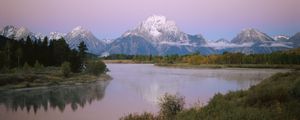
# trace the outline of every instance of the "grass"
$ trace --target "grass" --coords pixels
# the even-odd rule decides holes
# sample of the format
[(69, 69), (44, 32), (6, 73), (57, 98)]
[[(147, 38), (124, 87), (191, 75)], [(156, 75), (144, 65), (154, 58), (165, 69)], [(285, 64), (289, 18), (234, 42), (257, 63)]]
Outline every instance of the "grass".
[[(293, 71), (286, 73), (280, 73), (276, 74), (256, 85), (251, 87), (247, 90), (241, 90), (233, 92), (230, 92), (224, 95), (222, 94), (217, 94), (210, 100), (208, 104), (204, 106), (200, 105), (195, 105), (194, 107), (182, 110), (176, 114), (174, 120), (261, 120), (259, 119), (268, 120), (300, 120), (300, 113), (299, 115), (300, 108), (300, 71)], [(151, 117), (154, 114), (146, 113), (148, 114), (140, 114), (142, 115), (132, 114), (129, 115), (122, 118), (129, 118), (125, 120), (143, 120), (141, 119), (134, 119), (137, 118), (144, 118), (143, 115), (147, 115), (148, 120), (166, 120), (166, 118), (161, 119), (161, 118), (155, 116)]]
[(115, 64), (119, 63), (126, 64), (130, 64), (137, 63), (132, 60), (103, 60), (104, 63), (108, 63)]
[(107, 80), (111, 79), (109, 75), (105, 74), (101, 74), (100, 76), (97, 76), (85, 73), (71, 73), (69, 77), (64, 77), (59, 67), (48, 67), (38, 70), (30, 69), (32, 70), (25, 70), (27, 71), (15, 69), (7, 73), (1, 73), (0, 76), (0, 90), (14, 89), (21, 88), (34, 87), (43, 86), (64, 85), (81, 84), (94, 82), (98, 80)]
[(116, 64), (153, 64), (153, 62), (151, 61), (142, 61), (128, 60), (124, 60), (121, 59), (117, 60), (101, 60), (105, 63)]

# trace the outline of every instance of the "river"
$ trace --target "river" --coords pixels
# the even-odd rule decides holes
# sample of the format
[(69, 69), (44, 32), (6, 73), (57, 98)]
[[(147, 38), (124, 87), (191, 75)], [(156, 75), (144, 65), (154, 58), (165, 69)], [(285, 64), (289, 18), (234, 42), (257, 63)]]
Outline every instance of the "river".
[(232, 91), (249, 88), (249, 87), (258, 83), (264, 79), (278, 72), (285, 72), (288, 70), (274, 69), (247, 69), (237, 68), (215, 69), (189, 69), (171, 68), (159, 67), (149, 64), (107, 64), (110, 71), (108, 74), (114, 79), (110, 81), (100, 81), (96, 83), (84, 85), (47, 87), (27, 89), (11, 90), (0, 93), (0, 120), (115, 120), (129, 113), (154, 112), (160, 111), (157, 104), (159, 98), (166, 93), (177, 94), (185, 97), (186, 104), (185, 107), (190, 107), (196, 103), (206, 104), (213, 95), (217, 93), (225, 93)]

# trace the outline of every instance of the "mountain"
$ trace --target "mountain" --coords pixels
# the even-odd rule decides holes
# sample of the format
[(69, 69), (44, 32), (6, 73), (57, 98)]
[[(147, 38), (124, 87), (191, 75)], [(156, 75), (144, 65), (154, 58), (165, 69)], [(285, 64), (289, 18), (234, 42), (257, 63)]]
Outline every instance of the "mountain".
[(247, 29), (245, 29), (236, 36), (231, 42), (234, 43), (238, 44), (249, 43), (257, 43), (272, 42), (274, 41), (273, 38), (272, 38), (266, 34), (259, 31), (255, 29), (251, 28)]
[(293, 48), (291, 42), (285, 41), (275, 40), (266, 34), (261, 32), (258, 30), (251, 28), (247, 29), (245, 29), (240, 32), (237, 36), (230, 41), (223, 39), (218, 40), (216, 41), (212, 41), (208, 42), (206, 46), (208, 47), (212, 47), (215, 51), (215, 53), (220, 54), (224, 53), (225, 52), (229, 52), (238, 53), (236, 52), (247, 54), (256, 54), (267, 53), (271, 53), (275, 51), (280, 51), (289, 49)]
[[(181, 31), (174, 21), (168, 19), (164, 16), (153, 15), (149, 17), (138, 25), (135, 29), (126, 31), (122, 36), (112, 43), (114, 47), (112, 47), (110, 51), (114, 51), (113, 53), (119, 52), (120, 53), (136, 53), (137, 49), (136, 45), (140, 45), (147, 48), (139, 52), (141, 54), (149, 54), (149, 53), (153, 54), (155, 53), (159, 55), (176, 54), (186, 54), (190, 53), (195, 52), (200, 45), (206, 44), (206, 42), (202, 35), (190, 35), (185, 33)], [(125, 49), (128, 50), (124, 52), (122, 48), (131, 48), (131, 47), (136, 49)], [(203, 46), (200, 50), (204, 49)]]
[[(300, 32), (291, 37), (285, 36), (284, 35), (274, 36), (274, 39), (259, 30), (251, 28), (242, 30), (239, 34), (230, 41), (225, 39), (221, 39), (214, 41), (206, 41), (201, 34), (193, 35), (188, 34), (181, 31), (174, 21), (170, 20), (163, 16), (153, 15), (144, 20), (135, 28), (126, 32), (116, 39), (104, 39), (100, 40), (95, 37), (92, 32), (80, 26), (76, 27), (66, 34), (65, 33), (53, 32), (47, 35), (50, 40), (64, 38), (71, 48), (75, 48), (76, 49), (80, 42), (84, 41), (87, 46), (89, 52), (98, 55), (120, 54), (141, 55), (167, 55), (176, 54), (183, 55), (197, 52), (204, 55), (215, 54), (221, 54), (225, 52), (238, 52), (246, 54), (251, 54), (270, 53), (276, 51), (280, 51), (298, 47), (300, 47)], [(27, 38), (27, 36), (34, 40), (47, 36), (40, 33), (34, 33), (24, 27), (16, 27), (11, 25), (0, 29), (0, 35), (6, 37), (18, 40)]]
[(222, 38), (220, 39), (219, 39), (213, 42), (218, 43), (230, 43), (230, 41), (226, 39)]
[(63, 38), (67, 35), (66, 34), (57, 32), (50, 32), (49, 36), (48, 36), (50, 40), (57, 39), (55, 40), (62, 38)]
[(125, 36), (118, 38), (112, 42), (112, 43), (108, 45), (108, 48), (111, 48), (107, 51), (111, 54), (121, 54), (138, 55), (157, 55), (158, 53), (155, 47), (148, 41), (143, 38), (144, 37), (132, 35), (128, 35), (126, 36)]
[(0, 35), (4, 36), (5, 37), (18, 40), (24, 39), (25, 41), (27, 38), (28, 35), (31, 39), (35, 40), (42, 36), (41, 34), (36, 34), (30, 31), (25, 27), (16, 27), (11, 25), (7, 25), (9, 26), (6, 26), (0, 30)]
[[(106, 48), (106, 44), (103, 42), (99, 40), (88, 30), (80, 26), (76, 27), (71, 31), (72, 32), (67, 33), (64, 37), (66, 41), (69, 45), (71, 48), (75, 48), (76, 49), (80, 42), (84, 41), (87, 47), (89, 52), (95, 54), (99, 55), (103, 52), (104, 52)], [(61, 34), (56, 34), (57, 36), (55, 37), (60, 37)]]
[(293, 44), (293, 46), (296, 47), (300, 47), (300, 32), (297, 33), (288, 40), (288, 42), (294, 43)]
[(204, 39), (201, 35), (197, 35), (193, 36), (180, 31), (180, 30), (174, 21), (169, 20), (164, 16), (163, 16), (154, 15), (149, 17), (144, 21), (136, 28), (132, 30), (127, 31), (123, 36), (132, 35), (140, 36), (144, 38), (153, 44), (157, 45), (162, 44), (177, 44), (181, 45), (184, 44), (188, 44), (192, 45), (193, 44), (198, 45), (206, 43)]

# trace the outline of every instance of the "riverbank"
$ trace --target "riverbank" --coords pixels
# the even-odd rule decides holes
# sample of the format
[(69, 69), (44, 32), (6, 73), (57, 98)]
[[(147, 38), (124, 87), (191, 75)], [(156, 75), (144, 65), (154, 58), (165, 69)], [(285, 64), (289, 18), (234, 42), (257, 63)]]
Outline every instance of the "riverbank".
[(193, 69), (210, 68), (216, 68), (214, 69), (221, 68), (262, 68), (279, 69), (295, 69), (300, 70), (300, 65), (281, 65), (263, 64), (209, 64), (193, 65), (185, 63), (168, 64), (162, 63), (163, 64), (157, 63), (156, 66), (164, 67), (181, 68), (185, 68), (189, 69), (189, 68)]
[(127, 60), (123, 60), (119, 59), (121, 60), (101, 60), (106, 64), (153, 64), (153, 62), (149, 61), (141, 61)]
[(197, 120), (201, 119), (205, 120), (209, 119), (236, 120), (246, 119), (249, 120), (255, 120), (259, 119), (272, 120), (276, 119), (281, 120), (295, 120), (300, 119), (300, 113), (299, 115), (300, 107), (300, 71), (293, 71), (286, 73), (278, 73), (266, 79), (260, 83), (256, 85), (251, 87), (247, 90), (239, 90), (234, 92), (230, 92), (224, 95), (219, 93), (212, 98), (207, 105), (203, 106), (203, 104), (195, 104), (192, 108), (178, 109), (173, 109), (172, 105), (180, 105), (181, 101), (177, 102), (180, 97), (173, 97), (167, 101), (161, 101), (163, 105), (166, 103), (173, 103), (171, 104), (166, 104), (170, 106), (161, 106), (159, 114), (148, 113), (138, 114), (130, 114), (120, 119), (123, 120), (135, 120), (139, 119), (148, 120), (163, 120), (167, 119), (184, 120)]
[(58, 67), (48, 67), (41, 70), (25, 70), (27, 71), (20, 70), (16, 70), (6, 73), (1, 73), (0, 76), (0, 90), (16, 89), (21, 88), (25, 88), (38, 87), (45, 86), (66, 85), (76, 85), (81, 84), (92, 83), (100, 80), (101, 81), (109, 80), (113, 79), (108, 75), (106, 74), (102, 74), (98, 76), (86, 73), (72, 73), (67, 77), (65, 77), (62, 73), (60, 68)]

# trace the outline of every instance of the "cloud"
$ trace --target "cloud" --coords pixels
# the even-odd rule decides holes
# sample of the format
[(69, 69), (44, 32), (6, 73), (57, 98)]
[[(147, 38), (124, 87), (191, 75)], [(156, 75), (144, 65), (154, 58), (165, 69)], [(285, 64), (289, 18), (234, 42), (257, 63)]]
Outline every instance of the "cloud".
[(285, 42), (279, 42), (281, 43), (277, 42), (273, 42), (275, 43), (265, 44), (261, 44), (260, 47), (282, 47), (289, 48), (293, 48), (293, 47), (289, 45), (293, 43)]
[(205, 45), (203, 46), (207, 47), (211, 47), (215, 49), (220, 49), (231, 48), (246, 47), (250, 47), (255, 43), (250, 42), (252, 43), (249, 43), (237, 44), (226, 42), (209, 42)]

